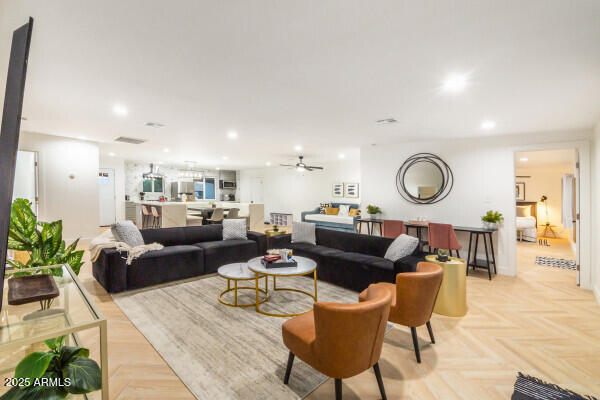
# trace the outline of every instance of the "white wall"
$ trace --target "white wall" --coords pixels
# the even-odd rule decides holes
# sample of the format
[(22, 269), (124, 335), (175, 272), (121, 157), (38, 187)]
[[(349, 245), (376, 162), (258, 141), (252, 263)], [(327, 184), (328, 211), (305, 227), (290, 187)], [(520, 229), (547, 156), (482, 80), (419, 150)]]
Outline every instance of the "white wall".
[(600, 230), (596, 228), (600, 226), (600, 121), (596, 126), (592, 144), (592, 203), (592, 225), (595, 229), (592, 229), (592, 260), (593, 264), (592, 273), (592, 281), (594, 285), (593, 289), (598, 303), (600, 303)]
[[(546, 202), (548, 209), (549, 222), (558, 228), (553, 228), (558, 235), (562, 237), (572, 239), (570, 236), (571, 230), (563, 228), (562, 221), (562, 179), (564, 174), (574, 174), (573, 168), (568, 166), (556, 166), (558, 167), (540, 168), (516, 168), (516, 176), (530, 176), (530, 178), (516, 178), (516, 181), (525, 183), (525, 201), (540, 201), (543, 194), (549, 198)], [(538, 205), (537, 211), (538, 221), (538, 225), (546, 224), (546, 208), (542, 205)]]
[[(63, 238), (68, 242), (78, 237), (88, 239), (97, 235), (99, 231), (98, 182), (99, 152), (97, 144), (93, 142), (40, 134), (21, 132), (19, 144), (19, 150), (38, 151), (39, 173), (39, 220), (46, 221), (63, 220)], [(73, 179), (69, 178), (70, 173), (74, 175)]]
[(115, 191), (116, 221), (123, 221), (125, 217), (125, 160), (121, 158), (101, 155), (99, 161), (99, 167), (104, 168), (113, 169), (115, 173)]
[[(495, 238), (497, 249), (498, 273), (512, 275), (516, 273), (515, 242), (516, 238), (515, 221), (515, 184), (514, 151), (535, 149), (534, 145), (543, 144), (549, 146), (562, 142), (580, 141), (579, 145), (589, 150), (588, 140), (592, 132), (558, 132), (524, 136), (524, 135), (457, 140), (447, 140), (366, 146), (361, 148), (362, 204), (374, 203), (381, 207), (385, 218), (408, 220), (424, 216), (427, 220), (465, 226), (481, 226), (480, 218), (488, 209), (498, 210), (504, 214), (505, 220)], [(448, 163), (454, 174), (454, 187), (447, 198), (438, 203), (430, 205), (416, 205), (403, 200), (397, 191), (395, 182), (396, 172), (406, 158), (418, 152), (431, 152), (437, 154)], [(458, 233), (465, 252), (468, 246), (468, 235)], [(582, 171), (589, 181), (589, 175)]]
[[(323, 164), (324, 170), (318, 170), (300, 173), (295, 170), (276, 166), (264, 168), (240, 170), (239, 189), (241, 202), (249, 202), (251, 198), (251, 179), (258, 177), (263, 178), (263, 195), (265, 206), (265, 220), (268, 220), (271, 212), (293, 213), (295, 221), (300, 221), (300, 212), (308, 211), (318, 207), (320, 202), (339, 202), (360, 204), (360, 198), (338, 198), (332, 197), (332, 184), (345, 182), (352, 183), (361, 183), (360, 162), (351, 160), (341, 160), (338, 162)], [(359, 184), (359, 197), (362, 189)]]

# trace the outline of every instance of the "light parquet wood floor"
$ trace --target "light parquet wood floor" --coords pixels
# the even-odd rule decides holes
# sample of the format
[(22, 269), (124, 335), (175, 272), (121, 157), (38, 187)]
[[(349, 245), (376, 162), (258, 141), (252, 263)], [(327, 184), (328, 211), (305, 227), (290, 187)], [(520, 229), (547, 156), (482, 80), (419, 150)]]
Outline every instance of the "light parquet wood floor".
[[(591, 292), (579, 289), (575, 283), (575, 272), (535, 265), (535, 255), (571, 258), (569, 246), (564, 240), (553, 240), (550, 249), (524, 243), (518, 245), (518, 277), (495, 276), (491, 282), (487, 278), (487, 272), (478, 271), (468, 277), (468, 315), (462, 318), (450, 318), (433, 314), (432, 323), (437, 344), (430, 345), (425, 327), (418, 328), (423, 364), (416, 364), (409, 328), (396, 327), (387, 335), (380, 364), (388, 399), (510, 399), (518, 370), (584, 394), (600, 394), (600, 309)], [(87, 261), (79, 276), (108, 320), (110, 387), (110, 399), (193, 399), (192, 395), (153, 348), (125, 316), (91, 275), (91, 264)], [(370, 371), (344, 381), (344, 399), (380, 399), (374, 374)], [(334, 392), (333, 381), (329, 380), (307, 398), (312, 400), (331, 399)]]

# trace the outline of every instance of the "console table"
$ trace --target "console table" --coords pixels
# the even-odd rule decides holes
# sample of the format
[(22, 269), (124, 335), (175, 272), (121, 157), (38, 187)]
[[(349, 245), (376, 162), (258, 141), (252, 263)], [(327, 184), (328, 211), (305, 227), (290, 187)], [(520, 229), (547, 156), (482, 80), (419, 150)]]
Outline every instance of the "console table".
[[(98, 328), (99, 338), (99, 364), (101, 369), (102, 379), (101, 400), (109, 400), (108, 381), (107, 322), (79, 281), (77, 276), (67, 264), (53, 267), (62, 269), (62, 277), (53, 277), (60, 291), (60, 295), (54, 299), (51, 307), (46, 310), (41, 310), (38, 302), (14, 306), (7, 304), (8, 277), (14, 273), (28, 271), (38, 271), (43, 268), (31, 268), (6, 271), (7, 277), (3, 283), (5, 296), (0, 317), (0, 376), (7, 378), (26, 353), (34, 351), (47, 351), (42, 341), (62, 336), (66, 336), (65, 344), (85, 347), (79, 339), (78, 332), (91, 329)], [(98, 391), (83, 395), (84, 398), (100, 398)], [(0, 386), (0, 388), (8, 390), (8, 387)]]
[[(490, 281), (492, 278), (491, 270), (493, 264), (494, 274), (497, 274), (495, 254), (492, 235), (495, 230), (479, 227), (475, 227), (453, 226), (453, 229), (458, 232), (468, 232), (470, 236), (469, 239), (469, 245), (467, 257), (467, 276), (469, 267), (487, 269)], [(422, 241), (422, 229), (428, 229), (427, 223), (413, 223), (407, 222), (405, 225), (408, 235), (409, 228), (415, 228), (417, 237)], [(483, 244), (486, 256), (485, 264), (478, 262), (476, 259), (480, 236), (483, 236)], [(472, 257), (471, 255), (473, 240), (475, 239)], [(487, 241), (489, 237), (489, 251)]]

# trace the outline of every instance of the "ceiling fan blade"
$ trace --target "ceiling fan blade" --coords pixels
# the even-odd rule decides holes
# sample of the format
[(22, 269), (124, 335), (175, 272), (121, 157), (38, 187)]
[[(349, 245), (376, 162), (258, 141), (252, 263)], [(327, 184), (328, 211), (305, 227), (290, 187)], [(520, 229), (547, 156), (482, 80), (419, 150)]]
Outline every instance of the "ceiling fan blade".
[(295, 165), (285, 164), (280, 164), (280, 166), (291, 167), (295, 167)]
[(310, 172), (311, 171), (313, 171), (312, 167), (306, 166), (305, 165), (304, 169)]
[(307, 170), (308, 168), (313, 169), (323, 170), (325, 168), (318, 166), (306, 166)]

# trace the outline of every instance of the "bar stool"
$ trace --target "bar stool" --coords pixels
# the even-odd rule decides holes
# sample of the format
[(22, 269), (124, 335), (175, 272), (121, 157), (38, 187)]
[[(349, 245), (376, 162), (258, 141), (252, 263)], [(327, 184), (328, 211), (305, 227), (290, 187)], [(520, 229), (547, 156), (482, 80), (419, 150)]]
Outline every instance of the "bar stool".
[(142, 228), (144, 229), (148, 227), (148, 223), (150, 218), (153, 218), (152, 215), (148, 209), (149, 208), (145, 205), (141, 205), (142, 209)]
[(152, 206), (151, 209), (153, 219), (152, 224), (152, 228), (160, 228), (161, 224), (161, 216), (158, 211), (156, 207)]

